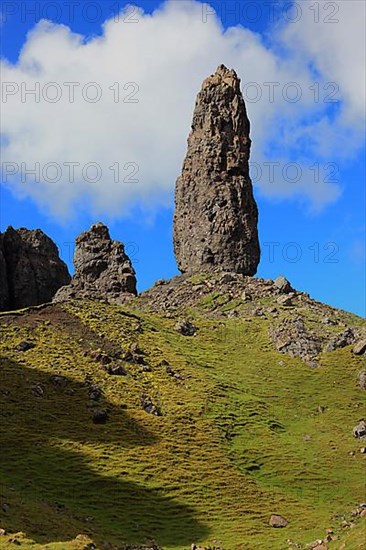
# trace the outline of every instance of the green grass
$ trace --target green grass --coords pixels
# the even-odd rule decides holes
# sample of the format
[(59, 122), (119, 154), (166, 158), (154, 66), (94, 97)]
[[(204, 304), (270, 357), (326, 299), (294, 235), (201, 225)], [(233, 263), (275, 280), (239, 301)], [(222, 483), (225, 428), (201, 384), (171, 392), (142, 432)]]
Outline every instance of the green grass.
[[(0, 316), (1, 339), (0, 380), (0, 526), (10, 533), (19, 533), (23, 548), (71, 549), (84, 548), (86, 539), (74, 539), (79, 533), (91, 538), (99, 548), (154, 540), (166, 550), (188, 550), (192, 542), (235, 550), (282, 550), (288, 548), (288, 538), (302, 546), (324, 536), (326, 528), (332, 527), (339, 538), (330, 548), (362, 549), (365, 541), (365, 520), (357, 517), (353, 530), (340, 527), (360, 501), (364, 503), (366, 457), (359, 452), (361, 444), (352, 437), (352, 428), (365, 414), (365, 392), (357, 388), (355, 379), (365, 361), (346, 348), (321, 356), (319, 369), (311, 369), (300, 360), (277, 353), (268, 339), (269, 319), (253, 317), (251, 321), (206, 318), (202, 306), (230, 309), (222, 296), (211, 297), (190, 313), (199, 329), (195, 337), (184, 337), (173, 330), (176, 320), (126, 308), (90, 302), (75, 302), (14, 317)], [(84, 351), (89, 348), (126, 349), (136, 341), (152, 371), (143, 373), (140, 365), (126, 363), (128, 376), (110, 376)], [(92, 406), (88, 398), (88, 382), (100, 385), (104, 394), (96, 408), (108, 408), (110, 419), (104, 426), (91, 423)], [(142, 394), (147, 394), (163, 413), (160, 418), (146, 413), (140, 403)], [(290, 522), (284, 530), (267, 526), (271, 513), (280, 513)], [(35, 340), (36, 347), (22, 354), (13, 350), (16, 344), (25, 338)], [(186, 379), (180, 381), (169, 376), (160, 364), (163, 359)], [(55, 387), (50, 378), (56, 373), (68, 379), (64, 388)], [(14, 548), (7, 535), (0, 538), (0, 548)], [(33, 396), (32, 389), (39, 384), (45, 390), (42, 397)], [(317, 409), (320, 404), (325, 410), (320, 415)]]

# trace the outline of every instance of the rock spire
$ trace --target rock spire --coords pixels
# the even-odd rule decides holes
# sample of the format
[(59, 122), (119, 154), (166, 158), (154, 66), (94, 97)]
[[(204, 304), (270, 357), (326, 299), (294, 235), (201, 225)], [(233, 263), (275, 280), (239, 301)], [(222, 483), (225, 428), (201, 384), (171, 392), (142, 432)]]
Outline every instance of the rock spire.
[(240, 86), (240, 80), (235, 71), (220, 65), (214, 74), (204, 80), (196, 101), (191, 132), (188, 139), (188, 148), (181, 175), (176, 182), (174, 228), (174, 247), (178, 266), (181, 272), (188, 273), (211, 271), (226, 271), (249, 275), (256, 273), (260, 257), (260, 251), (257, 228), (258, 212), (249, 175), (249, 160), (251, 141), (249, 136), (250, 126)]
[(124, 245), (117, 241), (112, 241), (107, 227), (100, 222), (91, 226), (89, 230), (82, 233), (76, 238), (76, 246), (74, 257), (75, 272), (70, 285), (60, 289), (56, 296), (54, 301), (61, 301), (71, 298), (87, 298), (107, 301), (114, 303), (123, 303), (128, 295), (137, 295), (135, 273), (130, 260), (125, 251)]

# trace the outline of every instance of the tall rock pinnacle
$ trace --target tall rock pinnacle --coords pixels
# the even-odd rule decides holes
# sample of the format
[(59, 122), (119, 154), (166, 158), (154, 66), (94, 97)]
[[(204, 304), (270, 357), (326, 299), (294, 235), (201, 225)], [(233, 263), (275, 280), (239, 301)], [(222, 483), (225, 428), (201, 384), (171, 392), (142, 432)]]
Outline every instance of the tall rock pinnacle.
[(174, 228), (174, 249), (180, 272), (187, 273), (214, 271), (229, 271), (249, 275), (256, 273), (260, 257), (260, 251), (257, 228), (258, 212), (249, 175), (249, 158), (251, 141), (249, 137), (250, 125), (240, 87), (240, 80), (235, 71), (220, 65), (214, 74), (205, 80), (197, 97), (193, 118), (192, 129), (188, 139), (188, 150), (184, 161), (182, 174), (176, 182)]

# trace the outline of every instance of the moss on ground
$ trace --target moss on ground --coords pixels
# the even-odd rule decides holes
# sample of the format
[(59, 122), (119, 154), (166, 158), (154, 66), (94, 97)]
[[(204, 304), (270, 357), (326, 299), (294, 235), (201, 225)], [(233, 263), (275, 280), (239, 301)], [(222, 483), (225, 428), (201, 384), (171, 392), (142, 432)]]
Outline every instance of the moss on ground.
[[(354, 528), (341, 527), (357, 504), (365, 501), (365, 479), (366, 457), (358, 451), (362, 445), (352, 437), (352, 428), (365, 414), (365, 393), (356, 387), (356, 377), (365, 360), (352, 354), (349, 347), (321, 355), (319, 368), (313, 370), (299, 359), (276, 353), (268, 337), (271, 320), (255, 317), (250, 320), (205, 317), (204, 312), (190, 311), (199, 330), (194, 337), (185, 337), (174, 331), (175, 319), (123, 307), (77, 300), (62, 306), (53, 306), (15, 316), (1, 316), (0, 375), (0, 473), (0, 526), (20, 540), (22, 549), (84, 549), (89, 536), (99, 548), (154, 540), (166, 550), (188, 550), (192, 541), (229, 550), (281, 550), (289, 548), (288, 539), (301, 547), (325, 535), (325, 528), (333, 528), (338, 538), (329, 548), (362, 549), (365, 541), (365, 518), (353, 518)], [(136, 342), (150, 370), (137, 363), (123, 362), (127, 376), (110, 376), (88, 350), (127, 350)], [(147, 395), (162, 412), (162, 416), (149, 415), (141, 406), (141, 396)], [(284, 529), (273, 529), (267, 524), (272, 513), (282, 514), (290, 524)], [(104, 426), (92, 423), (95, 408), (109, 410), (109, 420)], [(226, 298), (210, 296), (202, 306), (230, 309)], [(24, 353), (14, 350), (21, 340), (32, 340), (37, 346)], [(98, 403), (89, 400), (90, 385), (98, 385), (103, 393)], [(14, 548), (10, 535), (0, 537), (0, 548)], [(167, 373), (163, 360), (179, 375), (178, 379)], [(55, 382), (53, 375), (63, 376), (63, 382)]]

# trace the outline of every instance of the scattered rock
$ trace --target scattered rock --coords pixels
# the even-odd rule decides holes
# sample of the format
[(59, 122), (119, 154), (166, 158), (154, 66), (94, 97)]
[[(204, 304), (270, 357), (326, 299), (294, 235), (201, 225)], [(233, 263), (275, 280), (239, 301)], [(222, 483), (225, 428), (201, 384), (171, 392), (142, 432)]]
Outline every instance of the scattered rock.
[(282, 517), (283, 516), (273, 514), (270, 518), (269, 523), (270, 526), (276, 528), (283, 528), (287, 526), (288, 525), (288, 521)]
[(241, 299), (246, 302), (251, 301), (252, 301), (252, 296), (245, 290), (244, 290), (241, 295)]
[(93, 412), (93, 418), (92, 416), (93, 423), (98, 424), (105, 424), (109, 418), (108, 412), (105, 410), (97, 410)]
[(175, 372), (170, 366), (167, 366), (165, 370), (168, 375), (178, 380), (184, 380), (185, 378), (184, 376), (180, 374)]
[(16, 346), (15, 350), (19, 352), (25, 352), (36, 347), (36, 344), (32, 342), (28, 341), (22, 341)]
[(141, 350), (136, 342), (135, 342), (130, 345), (130, 352), (133, 354), (140, 355), (144, 355), (144, 352)]
[(292, 288), (290, 283), (283, 275), (277, 277), (274, 281), (274, 285), (280, 290), (280, 292), (287, 294), (291, 292), (293, 292), (293, 288)]
[(124, 245), (120, 242), (111, 240), (108, 229), (102, 222), (91, 226), (89, 231), (80, 234), (76, 239), (76, 247), (74, 257), (75, 273), (70, 284), (62, 288), (57, 292), (54, 301), (62, 301), (72, 298), (88, 298), (98, 300), (105, 300), (112, 303), (124, 303), (127, 298), (137, 294), (135, 273), (130, 260), (125, 251)]
[(5, 536), (7, 534), (5, 529), (1, 528), (0, 529), (0, 536)]
[(148, 365), (142, 365), (141, 372), (152, 372), (152, 368)]
[(97, 401), (101, 398), (102, 394), (102, 392), (101, 388), (97, 385), (96, 386), (95, 384), (91, 386), (89, 390), (89, 399), (93, 401)]
[(107, 371), (110, 375), (119, 376), (126, 376), (128, 373), (126, 369), (121, 365), (111, 365), (107, 367)]
[(185, 336), (192, 336), (196, 333), (197, 329), (197, 327), (189, 321), (188, 320), (184, 320), (182, 321), (178, 321), (175, 326), (175, 330), (181, 334)]
[(240, 88), (240, 80), (234, 70), (229, 70), (221, 64), (215, 74), (205, 80), (197, 97), (192, 124), (192, 130), (188, 139), (188, 149), (182, 172), (176, 183), (174, 224), (174, 247), (179, 269), (184, 273), (219, 271), (252, 275), (256, 273), (260, 255), (257, 227), (258, 212), (249, 175), (249, 158), (251, 141), (249, 135), (250, 126)]
[(44, 389), (42, 385), (38, 384), (32, 388), (32, 394), (37, 397), (43, 397), (44, 393)]
[(337, 321), (334, 320), (329, 317), (325, 317), (322, 319), (322, 323), (330, 326), (334, 326), (338, 324)]
[(362, 447), (361, 449), (360, 447), (360, 453), (362, 454), (366, 454), (366, 447)]
[(353, 434), (355, 438), (362, 439), (366, 439), (366, 423), (363, 419), (358, 425), (353, 428)]
[(284, 307), (288, 307), (293, 306), (293, 303), (291, 297), (287, 295), (282, 295), (278, 297), (277, 302), (280, 305)]
[(101, 365), (105, 366), (110, 364), (112, 360), (107, 354), (101, 353), (103, 354), (100, 354), (99, 360), (101, 364)]
[(329, 352), (335, 351), (338, 348), (342, 348), (352, 344), (355, 338), (354, 332), (348, 327), (346, 330), (331, 338), (325, 346), (324, 351)]
[(5, 232), (0, 234), (0, 311), (30, 307), (50, 302), (60, 287), (69, 283), (71, 278), (66, 265), (60, 258), (58, 250), (54, 242), (39, 229), (33, 230), (22, 228), (16, 230), (10, 225)]
[(282, 353), (286, 353), (293, 357), (299, 356), (311, 367), (317, 366), (315, 359), (319, 352), (321, 351), (322, 345), (320, 338), (315, 334), (309, 331), (305, 326), (304, 321), (300, 318), (293, 319), (284, 319), (275, 327), (270, 330), (269, 335), (277, 350)]
[(155, 405), (153, 403), (150, 397), (143, 395), (141, 399), (142, 408), (148, 413), (157, 416), (162, 416), (160, 409)]
[(365, 339), (358, 341), (354, 346), (352, 352), (357, 355), (361, 355), (365, 353), (366, 351), (366, 339)]
[(366, 390), (366, 371), (364, 370), (358, 374), (358, 386), (362, 389)]
[(220, 284), (226, 284), (231, 283), (237, 281), (237, 277), (236, 274), (230, 273), (224, 273), (221, 277), (219, 281)]

